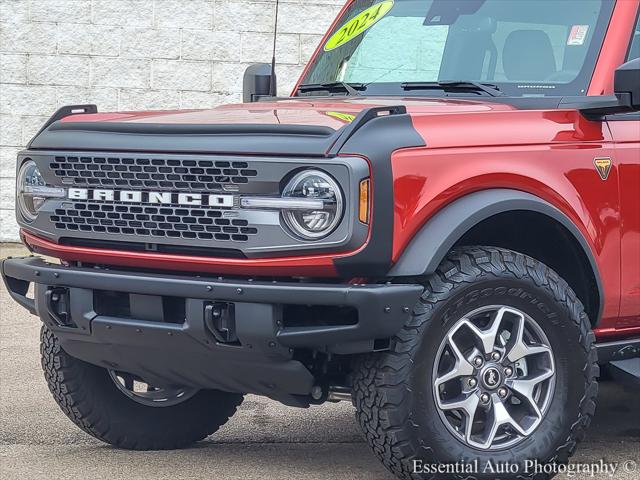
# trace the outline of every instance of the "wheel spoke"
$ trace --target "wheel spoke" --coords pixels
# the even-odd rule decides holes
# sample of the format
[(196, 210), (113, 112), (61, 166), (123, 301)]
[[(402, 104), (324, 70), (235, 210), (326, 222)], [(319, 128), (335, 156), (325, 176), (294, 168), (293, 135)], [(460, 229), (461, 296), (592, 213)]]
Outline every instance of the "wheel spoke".
[(519, 316), (518, 321), (515, 328), (515, 332), (509, 340), (507, 347), (507, 354), (506, 358), (511, 362), (515, 362), (525, 357), (537, 354), (544, 353), (551, 354), (551, 350), (549, 347), (540, 344), (536, 345), (530, 345), (526, 344), (523, 338), (525, 325), (525, 320), (523, 316)]
[(509, 380), (508, 384), (513, 391), (516, 392), (518, 397), (526, 401), (535, 414), (537, 418), (541, 418), (541, 413), (537, 403), (534, 397), (535, 387), (542, 382), (552, 377), (554, 373), (552, 369), (546, 369), (545, 371), (535, 376)]
[(473, 417), (477, 408), (479, 401), (479, 397), (474, 393), (470, 393), (465, 397), (450, 401), (443, 402), (439, 402), (439, 406), (444, 410), (462, 410), (469, 416)]
[(473, 374), (474, 368), (464, 356), (456, 344), (453, 338), (453, 333), (448, 338), (448, 344), (455, 358), (455, 363), (453, 368), (448, 372), (436, 378), (435, 383), (436, 388), (445, 383), (453, 379)]
[(466, 441), (470, 441), (474, 418), (480, 401), (478, 395), (473, 393), (467, 395), (467, 397), (447, 402), (442, 402), (438, 398), (438, 403), (441, 409), (446, 410), (458, 410), (464, 412), (465, 416), (465, 422), (464, 433)]
[(496, 342), (496, 338), (502, 324), (505, 312), (520, 314), (506, 307), (502, 307), (493, 314), (490, 324), (486, 329), (480, 329), (467, 319), (463, 319), (461, 324), (467, 327), (481, 343), (484, 354), (490, 354), (495, 350)]
[[(195, 388), (185, 387), (158, 387), (148, 383), (141, 378), (135, 375), (123, 372), (117, 372), (113, 370), (109, 370), (109, 375), (117, 388), (127, 397), (137, 402), (147, 406), (160, 407), (176, 405), (193, 397), (199, 390)], [(136, 391), (136, 382), (138, 382), (138, 390)]]
[(513, 419), (502, 400), (495, 394), (492, 397), (492, 420), (485, 438), (480, 442), (473, 442), (479, 447), (485, 449), (490, 448), (500, 428), (507, 425), (513, 427), (516, 431), (522, 435), (527, 435), (527, 432), (523, 430), (519, 423)]
[(132, 375), (128, 374), (124, 374), (123, 373), (122, 378), (124, 382), (124, 387), (129, 390), (132, 391), (134, 390), (134, 380)]

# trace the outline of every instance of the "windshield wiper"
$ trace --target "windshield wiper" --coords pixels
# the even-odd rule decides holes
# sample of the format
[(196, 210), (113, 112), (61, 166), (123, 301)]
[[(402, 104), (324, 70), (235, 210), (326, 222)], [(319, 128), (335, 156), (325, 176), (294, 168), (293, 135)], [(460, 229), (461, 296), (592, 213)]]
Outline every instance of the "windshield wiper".
[(442, 80), (444, 81), (430, 82), (406, 82), (401, 84), (401, 87), (405, 90), (438, 89), (445, 90), (470, 90), (479, 92), (483, 92), (493, 97), (505, 95), (497, 86), (493, 84), (462, 80)]
[(366, 90), (366, 85), (359, 83), (348, 83), (340, 81), (335, 82), (308, 84), (303, 84), (299, 85), (297, 91), (299, 92), (322, 91), (334, 92), (337, 91), (346, 91), (348, 95), (355, 96), (361, 95), (358, 90)]

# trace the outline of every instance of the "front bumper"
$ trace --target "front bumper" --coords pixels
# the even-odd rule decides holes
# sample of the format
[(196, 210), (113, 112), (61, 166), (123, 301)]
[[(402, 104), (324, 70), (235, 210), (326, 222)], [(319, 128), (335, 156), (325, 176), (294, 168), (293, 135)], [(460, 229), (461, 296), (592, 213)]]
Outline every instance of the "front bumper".
[[(37, 257), (6, 259), (1, 266), (3, 279), (12, 298), (40, 318), (57, 335), (66, 353), (98, 366), (134, 373), (157, 385), (183, 385), (265, 395), (288, 404), (298, 404), (297, 396), (308, 396), (315, 382), (312, 372), (294, 357), (297, 347), (341, 354), (373, 351), (375, 340), (390, 338), (398, 332), (409, 318), (410, 312), (423, 290), (421, 285), (376, 284), (358, 285), (245, 281), (65, 266), (48, 263)], [(357, 312), (356, 321), (341, 325), (334, 322), (306, 324), (301, 318), (291, 327), (283, 319), (284, 306), (345, 307)], [(224, 302), (233, 306), (236, 343), (220, 343), (207, 326), (206, 309), (213, 302)], [(129, 293), (139, 303), (129, 316), (101, 314), (94, 301), (98, 291)], [(163, 303), (165, 297), (184, 299), (184, 322), (176, 323), (148, 319), (145, 304), (152, 310)], [(65, 291), (70, 321), (62, 323), (50, 304), (53, 291)], [(35, 283), (34, 298), (26, 296), (31, 283)]]

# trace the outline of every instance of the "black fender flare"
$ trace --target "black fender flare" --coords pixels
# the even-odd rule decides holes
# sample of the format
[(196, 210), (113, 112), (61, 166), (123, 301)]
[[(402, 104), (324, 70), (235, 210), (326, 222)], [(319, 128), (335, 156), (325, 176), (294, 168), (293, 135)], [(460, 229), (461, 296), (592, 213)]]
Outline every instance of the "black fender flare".
[(561, 211), (553, 205), (534, 195), (521, 191), (509, 189), (489, 189), (466, 195), (444, 207), (428, 220), (416, 234), (388, 273), (391, 277), (424, 276), (434, 273), (447, 254), (458, 240), (473, 227), (489, 217), (505, 212), (523, 210), (541, 213), (557, 221), (567, 229), (579, 244), (589, 262), (595, 278), (599, 295), (598, 318), (594, 319), (596, 323), (602, 315), (604, 292), (598, 267), (589, 244), (575, 224)]

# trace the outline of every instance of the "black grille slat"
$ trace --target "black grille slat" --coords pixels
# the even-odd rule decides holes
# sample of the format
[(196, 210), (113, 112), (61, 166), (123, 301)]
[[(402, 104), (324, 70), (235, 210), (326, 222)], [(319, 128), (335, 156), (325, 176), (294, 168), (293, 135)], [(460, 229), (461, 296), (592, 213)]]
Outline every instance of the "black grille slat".
[(245, 242), (251, 237), (258, 234), (258, 228), (247, 227), (247, 220), (223, 218), (223, 211), (200, 208), (186, 208), (182, 206), (167, 206), (160, 208), (125, 203), (77, 200), (66, 208), (57, 208), (49, 217), (58, 230), (80, 230), (88, 232), (158, 237)]
[(134, 158), (74, 157), (56, 156), (54, 161), (48, 165), (55, 176), (61, 179), (71, 179), (76, 187), (94, 187), (99, 186), (137, 189), (144, 188), (152, 188), (162, 190), (187, 190), (191, 192), (208, 191), (220, 189), (225, 185), (246, 184), (259, 175), (255, 165), (251, 165), (247, 162), (238, 162), (203, 160), (187, 160), (156, 158), (152, 159)]
[[(137, 158), (132, 154), (123, 157), (86, 155), (80, 156), (56, 155), (49, 164), (49, 171), (65, 185), (81, 188), (99, 189), (146, 190), (199, 193), (209, 193), (213, 191), (224, 191), (225, 187), (233, 185), (244, 185), (257, 180), (259, 170), (257, 162), (198, 159), (164, 158), (161, 154), (153, 158)], [(87, 200), (73, 200), (72, 204), (65, 204), (50, 214), (50, 221), (60, 233), (78, 231), (102, 235), (108, 238), (116, 235), (146, 237), (142, 241), (152, 243), (157, 239), (213, 240), (225, 242), (246, 242), (259, 233), (258, 229), (250, 226), (246, 220), (225, 218), (231, 212), (209, 207), (185, 207), (177, 204), (157, 206), (117, 201)], [(232, 187), (231, 191), (237, 191), (239, 187)]]

